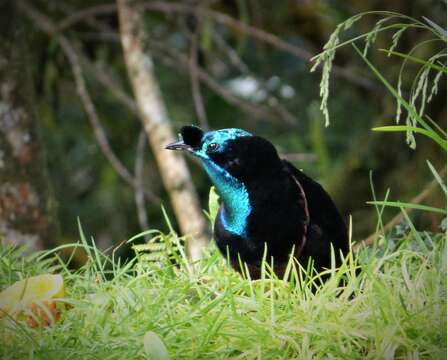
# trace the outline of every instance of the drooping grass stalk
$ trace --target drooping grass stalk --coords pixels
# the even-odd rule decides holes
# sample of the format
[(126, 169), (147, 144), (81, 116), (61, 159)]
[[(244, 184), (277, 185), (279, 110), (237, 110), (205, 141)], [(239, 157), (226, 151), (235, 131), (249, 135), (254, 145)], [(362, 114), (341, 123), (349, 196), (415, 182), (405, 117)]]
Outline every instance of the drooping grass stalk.
[[(416, 145), (413, 129), (422, 124), (426, 104), (430, 102), (437, 93), (438, 85), (442, 75), (446, 72), (444, 68), (445, 64), (440, 61), (446, 57), (446, 46), (447, 39), (445, 35), (446, 31), (429, 19), (425, 19), (425, 23), (407, 16), (393, 12), (366, 12), (355, 16), (339, 24), (324, 47), (324, 51), (313, 58), (315, 62), (312, 71), (323, 63), (323, 70), (320, 85), (321, 109), (325, 117), (325, 124), (329, 125), (329, 113), (328, 106), (330, 73), (337, 49), (350, 44), (355, 45), (360, 40), (366, 41), (363, 51), (357, 50), (367, 64), (387, 87), (397, 99), (396, 122), (400, 119), (402, 111), (401, 106), (405, 107), (407, 111), (406, 126), (407, 142), (413, 149)], [(400, 54), (404, 60), (399, 74), (397, 87), (395, 89), (390, 85), (385, 83), (379, 72), (372, 68), (372, 64), (366, 58), (368, 51), (376, 40), (378, 34), (386, 31), (395, 30), (390, 47), (386, 51), (388, 55), (395, 55), (400, 53), (395, 51), (402, 36), (408, 29), (429, 31), (433, 37), (414, 46), (408, 54)], [(402, 95), (402, 76), (407, 60), (423, 65), (414, 79), (409, 101), (405, 102)], [(340, 38), (346, 30), (350, 28), (364, 17), (372, 15), (381, 17), (370, 31), (342, 42)], [(419, 59), (415, 61), (412, 55), (418, 48), (435, 42), (439, 42), (443, 49), (426, 60)], [(438, 143), (444, 148), (445, 144), (438, 138), (436, 134), (432, 133), (432, 137), (436, 138)], [(430, 74), (433, 70), (437, 72), (431, 80)], [(394, 20), (403, 21), (386, 25)], [(427, 130), (431, 132), (434, 130), (423, 126)], [(416, 118), (415, 113), (420, 115)]]
[(376, 131), (403, 131), (418, 132), (431, 138), (447, 152), (447, 143), (422, 117), (412, 104), (408, 103), (399, 93), (384, 77), (378, 70), (360, 51), (353, 43), (354, 48), (372, 71), (385, 86), (389, 91), (408, 112), (413, 123), (418, 124), (423, 128), (418, 128), (414, 126), (392, 126), (375, 128)]

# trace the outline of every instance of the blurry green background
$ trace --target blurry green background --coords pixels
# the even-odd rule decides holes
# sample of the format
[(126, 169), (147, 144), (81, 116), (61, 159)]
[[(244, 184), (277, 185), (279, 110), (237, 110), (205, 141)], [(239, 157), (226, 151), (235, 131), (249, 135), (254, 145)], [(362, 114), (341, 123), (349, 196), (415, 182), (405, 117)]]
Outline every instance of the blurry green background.
[[(336, 64), (354, 76), (355, 82), (333, 75), (330, 94), (331, 125), (325, 129), (323, 116), (319, 110), (319, 90), (320, 72), (309, 73), (311, 63), (241, 32), (204, 18), (199, 25), (191, 16), (147, 11), (145, 15), (149, 36), (147, 48), (154, 58), (155, 70), (170, 117), (177, 129), (185, 124), (198, 124), (188, 69), (178, 65), (175, 55), (188, 56), (191, 31), (200, 25), (198, 62), (222, 87), (248, 104), (269, 109), (264, 115), (257, 117), (232, 105), (205, 85), (200, 86), (210, 128), (240, 127), (270, 139), (282, 154), (292, 160), (295, 165), (320, 181), (332, 195), (345, 216), (353, 215), (354, 239), (360, 239), (374, 231), (376, 224), (375, 210), (364, 203), (372, 198), (369, 175), (371, 169), (378, 198), (383, 197), (387, 188), (391, 189), (391, 199), (408, 200), (415, 196), (432, 177), (424, 161), (428, 158), (438, 167), (445, 161), (433, 143), (418, 138), (417, 151), (409, 150), (402, 134), (374, 134), (369, 130), (375, 126), (393, 123), (396, 102), (376, 80), (351, 46), (344, 48), (336, 55)], [(70, 66), (55, 40), (38, 30), (32, 30), (29, 38), (41, 131), (53, 187), (58, 201), (58, 214), (61, 226), (60, 243), (76, 242), (79, 237), (76, 218), (80, 218), (86, 233), (92, 234), (100, 247), (105, 248), (115, 245), (141, 231), (138, 221), (133, 190), (116, 174), (99, 149), (76, 91)], [(419, 19), (424, 16), (445, 27), (447, 5), (440, 0), (369, 0), (359, 1), (301, 0), (279, 1), (234, 0), (230, 1), (207, 1), (209, 8), (276, 35), (280, 39), (306, 50), (314, 55), (318, 53), (338, 23), (359, 12), (374, 10), (396, 11)], [(114, 12), (91, 18), (86, 17), (63, 31), (89, 61), (101, 69), (132, 96), (123, 61), (121, 44), (114, 34), (119, 28)], [(90, 92), (113, 149), (130, 170), (134, 169), (137, 144), (141, 126), (137, 116), (117, 101), (111, 89), (100, 84), (94, 71), (85, 67), (85, 74)], [(144, 175), (145, 186), (161, 197), (161, 202), (146, 203), (150, 228), (167, 229), (160, 210), (163, 203), (174, 221), (166, 193), (162, 186), (150, 149), (146, 145)], [(76, 11), (105, 3), (101, 1), (35, 1), (43, 13), (57, 23)], [(391, 35), (381, 35), (369, 57), (391, 83), (396, 83), (401, 61), (379, 52), (377, 48), (389, 46)], [(436, 99), (429, 105), (428, 113), (446, 129), (447, 120), (446, 88), (443, 84)], [(189, 159), (189, 166), (205, 209), (210, 183), (198, 165)], [(398, 50), (405, 52), (428, 35), (411, 30), (402, 37)], [(349, 37), (369, 31), (379, 18), (371, 16), (365, 18), (347, 32)], [(409, 89), (418, 67), (408, 66), (403, 87)], [(433, 228), (438, 227), (439, 218), (420, 219)], [(431, 45), (419, 49), (420, 58), (432, 52)], [(196, 4), (186, 1), (182, 4)]]

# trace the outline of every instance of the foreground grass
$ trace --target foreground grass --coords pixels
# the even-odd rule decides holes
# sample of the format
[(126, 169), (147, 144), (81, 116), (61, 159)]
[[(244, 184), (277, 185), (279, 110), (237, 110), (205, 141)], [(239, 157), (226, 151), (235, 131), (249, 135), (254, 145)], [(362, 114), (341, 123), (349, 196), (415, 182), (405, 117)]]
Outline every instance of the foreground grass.
[[(48, 254), (33, 255), (31, 259), (23, 257), (18, 250), (1, 248), (0, 267), (1, 289), (21, 278), (48, 271), (57, 271), (63, 275), (66, 283), (66, 302), (70, 304), (63, 312), (61, 321), (51, 327), (31, 329), (26, 323), (3, 320), (0, 330), (0, 359), (130, 359), (146, 357), (143, 341), (146, 331), (154, 331), (166, 345), (171, 359), (211, 359), (215, 358), (250, 359), (258, 358), (269, 359), (391, 359), (447, 359), (447, 251), (445, 235), (410, 234), (396, 250), (365, 250), (359, 255), (362, 271), (356, 273), (354, 259), (348, 259), (342, 268), (333, 272), (332, 278), (315, 292), (310, 291), (309, 277), (300, 284), (269, 278), (251, 282), (229, 269), (220, 255), (213, 250), (201, 264), (194, 267), (188, 266), (179, 255), (180, 267), (173, 266), (167, 259), (149, 263), (140, 256), (128, 265), (118, 265), (92, 247), (82, 245), (89, 255), (89, 262), (79, 271), (69, 271), (62, 261), (54, 262)], [(305, 276), (292, 265), (291, 277)]]

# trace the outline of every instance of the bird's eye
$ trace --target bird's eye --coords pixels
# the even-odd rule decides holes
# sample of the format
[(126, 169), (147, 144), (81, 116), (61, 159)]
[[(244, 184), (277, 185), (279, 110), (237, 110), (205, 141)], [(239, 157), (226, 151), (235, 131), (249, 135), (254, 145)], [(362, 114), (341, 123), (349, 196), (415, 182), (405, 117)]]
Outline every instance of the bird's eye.
[(210, 143), (207, 147), (207, 152), (212, 152), (216, 151), (219, 147), (219, 144), (215, 143)]

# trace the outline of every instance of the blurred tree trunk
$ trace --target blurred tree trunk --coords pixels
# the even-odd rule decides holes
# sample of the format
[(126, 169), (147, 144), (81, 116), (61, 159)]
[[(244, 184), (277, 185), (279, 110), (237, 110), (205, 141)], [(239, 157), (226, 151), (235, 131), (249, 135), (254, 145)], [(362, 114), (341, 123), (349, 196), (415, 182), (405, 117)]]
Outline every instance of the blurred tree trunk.
[(153, 70), (153, 65), (151, 57), (144, 45), (145, 34), (144, 25), (141, 15), (142, 11), (137, 6), (136, 2), (128, 0), (117, 0), (120, 25), (121, 40), (128, 73), (136, 98), (141, 118), (160, 171), (164, 185), (169, 194), (174, 211), (181, 230), (184, 234), (189, 236), (187, 242), (187, 248), (189, 256), (193, 260), (199, 259), (203, 248), (207, 242), (207, 223), (202, 212), (188, 169), (181, 154), (163, 149), (167, 144), (176, 140), (161, 94), (159, 86)]
[(0, 0), (0, 239), (3, 243), (19, 245), (27, 245), (29, 250), (41, 249), (54, 243), (58, 228), (56, 224), (55, 207), (54, 199), (51, 195), (45, 161), (43, 156), (37, 131), (38, 120), (35, 114), (33, 100), (34, 96), (27, 51), (28, 48), (25, 43), (25, 30), (20, 17), (16, 16), (16, 0)]

